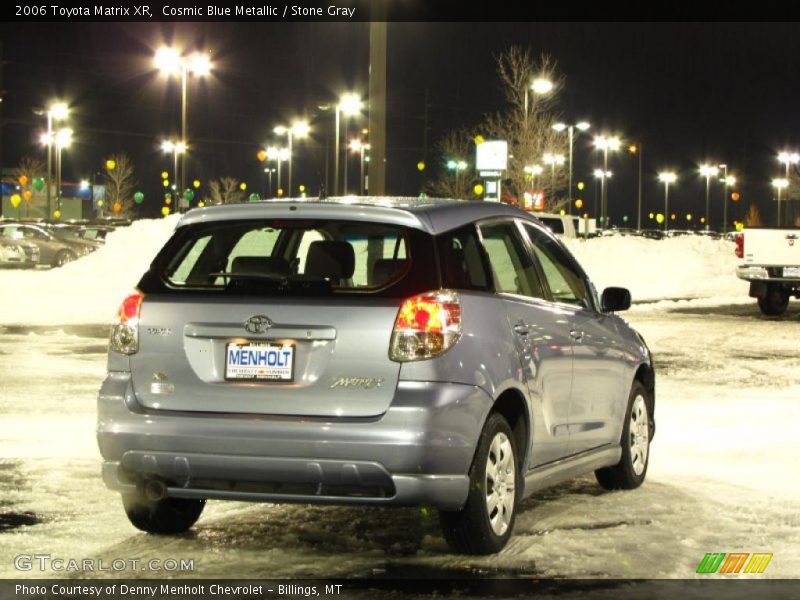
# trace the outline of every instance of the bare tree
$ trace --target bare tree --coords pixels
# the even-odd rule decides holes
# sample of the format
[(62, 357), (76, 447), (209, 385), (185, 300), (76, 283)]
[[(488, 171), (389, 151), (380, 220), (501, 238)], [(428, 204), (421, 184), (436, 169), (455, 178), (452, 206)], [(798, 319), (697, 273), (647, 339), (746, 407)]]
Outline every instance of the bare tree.
[[(514, 46), (497, 57), (497, 71), (506, 105), (503, 111), (486, 116), (475, 132), (487, 139), (500, 139), (508, 142), (509, 160), (502, 191), (504, 200), (521, 204), (523, 193), (538, 190), (544, 192), (546, 209), (555, 211), (566, 205), (568, 176), (566, 158), (569, 152), (568, 136), (552, 129), (558, 118), (554, 110), (559, 92), (563, 87), (565, 79), (558, 73), (556, 62), (546, 54), (534, 59), (529, 50)], [(471, 166), (461, 173), (457, 187), (453, 171), (444, 170), (441, 178), (428, 184), (425, 188), (439, 195), (469, 198), (471, 192), (468, 188), (475, 176), (474, 163), (475, 145), (470, 145), (472, 136), (463, 129), (449, 134), (438, 144), (443, 165), (452, 157), (466, 155), (465, 161)], [(530, 88), (532, 81), (539, 78), (552, 82), (552, 88), (545, 94), (538, 94)], [(564, 164), (553, 166), (542, 164), (545, 153), (564, 156)], [(525, 169), (536, 165), (543, 167), (542, 173), (535, 176)]]
[[(475, 177), (474, 162), (475, 146), (472, 138), (467, 130), (461, 129), (446, 134), (436, 147), (436, 158), (444, 169), (444, 174), (441, 178), (428, 182), (424, 187), (424, 191), (430, 195), (436, 197), (462, 199), (475, 198), (471, 188)], [(462, 169), (458, 168), (459, 163), (466, 164), (466, 168)], [(448, 166), (448, 162), (456, 167)]]
[(27, 157), (23, 157), (18, 165), (13, 171), (12, 177), (15, 183), (19, 183), (22, 177), (26, 177), (27, 183), (23, 186), (23, 199), (26, 192), (30, 192), (30, 200), (25, 200), (26, 214), (29, 215), (32, 207), (35, 210), (40, 209), (45, 215), (47, 212), (47, 207), (45, 206), (46, 188), (38, 192), (33, 186), (33, 180), (39, 177), (45, 178), (46, 174), (46, 166), (43, 160)]
[[(506, 110), (487, 116), (482, 125), (484, 136), (509, 141), (509, 160), (505, 187), (512, 197), (520, 198), (527, 191), (532, 191), (534, 182), (544, 193), (547, 210), (557, 210), (566, 202), (565, 198), (557, 199), (558, 194), (568, 195), (563, 193), (567, 183), (567, 164), (553, 166), (542, 164), (545, 153), (567, 157), (569, 150), (567, 136), (554, 130), (553, 125), (558, 121), (554, 109), (558, 95), (564, 84), (564, 77), (558, 74), (556, 62), (546, 54), (534, 60), (529, 50), (514, 46), (497, 58), (497, 69), (507, 104)], [(530, 88), (532, 80), (538, 78), (546, 79), (552, 83), (551, 91), (540, 95)], [(544, 171), (533, 181), (525, 166), (541, 165)]]
[(762, 219), (758, 208), (755, 204), (751, 204), (748, 209), (747, 213), (744, 220), (744, 225), (747, 227), (759, 227), (763, 225)]
[(122, 214), (129, 217), (134, 215), (136, 210), (133, 197), (136, 184), (134, 173), (134, 166), (130, 158), (125, 153), (109, 156), (103, 163), (104, 170), (103, 175), (105, 183), (105, 196), (106, 210), (115, 212), (114, 207), (118, 202), (121, 206), (121, 211), (117, 214)]
[(214, 204), (226, 204), (243, 202), (244, 198), (244, 194), (239, 188), (239, 182), (236, 178), (230, 177), (223, 177), (218, 180), (213, 180), (209, 182), (210, 202)]

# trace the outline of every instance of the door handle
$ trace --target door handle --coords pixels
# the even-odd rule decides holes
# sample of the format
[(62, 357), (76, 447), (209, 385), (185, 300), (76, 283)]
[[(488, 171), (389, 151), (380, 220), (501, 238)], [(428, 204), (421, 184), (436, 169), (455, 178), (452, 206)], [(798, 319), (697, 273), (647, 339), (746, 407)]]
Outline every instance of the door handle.
[(529, 333), (529, 325), (526, 323), (521, 321), (516, 324), (513, 327), (514, 332), (522, 336), (527, 336)]
[(572, 328), (569, 332), (570, 337), (576, 342), (580, 342), (584, 336), (584, 332), (573, 329)]

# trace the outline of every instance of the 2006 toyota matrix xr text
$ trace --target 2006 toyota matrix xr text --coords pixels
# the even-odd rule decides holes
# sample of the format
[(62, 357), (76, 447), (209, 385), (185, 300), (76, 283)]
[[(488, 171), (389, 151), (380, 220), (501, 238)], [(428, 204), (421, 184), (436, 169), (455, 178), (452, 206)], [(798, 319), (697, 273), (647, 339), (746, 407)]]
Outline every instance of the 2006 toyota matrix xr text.
[(124, 299), (112, 328), (107, 373), (98, 399), (98, 439), (106, 484), (120, 493), (129, 520), (142, 531), (164, 534), (186, 531), (198, 520), (207, 499), (280, 502), (431, 506), (438, 509), (446, 542), (458, 552), (483, 554), (501, 551), (511, 535), (520, 499), (538, 489), (593, 470), (604, 489), (633, 489), (644, 481), (654, 426), (655, 383), (651, 355), (642, 337), (614, 313), (631, 306), (628, 290), (608, 287), (601, 296), (560, 241), (534, 218), (517, 208), (490, 202), (352, 198), (315, 201), (289, 200), (202, 208), (187, 213), (140, 281), (136, 292)]

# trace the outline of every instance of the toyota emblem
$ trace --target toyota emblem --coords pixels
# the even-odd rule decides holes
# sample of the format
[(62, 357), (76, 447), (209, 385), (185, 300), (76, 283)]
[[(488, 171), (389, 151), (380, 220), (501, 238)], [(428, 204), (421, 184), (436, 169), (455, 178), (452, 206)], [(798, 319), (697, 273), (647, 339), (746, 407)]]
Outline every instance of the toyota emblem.
[(267, 316), (261, 315), (257, 315), (249, 318), (245, 323), (245, 328), (247, 332), (255, 334), (265, 333), (269, 329), (272, 327), (272, 321)]

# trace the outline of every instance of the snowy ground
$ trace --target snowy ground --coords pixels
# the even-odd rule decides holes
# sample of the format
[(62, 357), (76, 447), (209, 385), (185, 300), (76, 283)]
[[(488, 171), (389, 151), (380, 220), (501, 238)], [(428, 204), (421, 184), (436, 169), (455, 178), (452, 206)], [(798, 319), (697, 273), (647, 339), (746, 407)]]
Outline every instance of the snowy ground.
[(646, 485), (634, 492), (605, 492), (588, 476), (535, 495), (524, 502), (509, 546), (497, 556), (474, 558), (450, 555), (440, 535), (436, 515), (413, 509), (371, 509), (211, 502), (193, 532), (172, 538), (147, 536), (129, 526), (116, 494), (105, 490), (99, 476), (100, 460), (94, 437), (96, 392), (104, 375), (107, 325), (121, 298), (136, 282), (177, 221), (173, 218), (134, 224), (111, 234), (105, 248), (62, 269), (0, 273), (0, 367), (0, 578), (58, 576), (61, 572), (15, 571), (12, 560), (19, 554), (43, 553), (62, 558), (143, 559), (195, 559), (195, 571), (178, 573), (123, 572), (124, 576), (265, 577), (482, 577), (486, 576), (664, 578), (691, 577), (706, 552), (773, 552), (765, 577), (800, 576), (800, 479), (797, 474), (800, 373), (800, 303), (793, 301), (784, 319), (762, 319), (744, 284), (732, 275), (736, 262), (730, 243), (692, 237), (658, 241), (635, 238), (612, 238), (568, 243), (600, 289), (610, 284), (630, 287), (637, 304), (627, 317), (643, 333), (655, 355), (657, 370), (657, 431)]
[[(413, 509), (371, 509), (211, 502), (196, 528), (187, 535), (164, 539), (139, 533), (128, 524), (116, 495), (102, 487), (93, 431), (95, 394), (104, 371), (105, 327), (46, 328), (0, 327), (0, 516), (0, 577), (54, 576), (59, 574), (14, 571), (12, 558), (21, 553), (44, 553), (63, 558), (182, 558), (195, 560), (196, 571), (176, 576), (221, 577), (519, 576), (564, 577), (691, 577), (705, 552), (774, 552), (765, 577), (796, 577), (800, 572), (800, 490), (796, 462), (800, 445), (796, 432), (800, 415), (797, 344), (800, 333), (800, 312), (794, 303), (784, 320), (761, 319), (753, 303), (710, 308), (681, 305), (668, 310), (633, 310), (628, 316), (647, 339), (656, 357), (658, 370), (657, 431), (647, 483), (636, 492), (603, 492), (590, 476), (537, 494), (524, 502), (510, 546), (496, 557), (475, 558), (451, 555), (439, 534), (436, 517)], [(141, 577), (148, 573), (127, 571), (126, 576)]]

